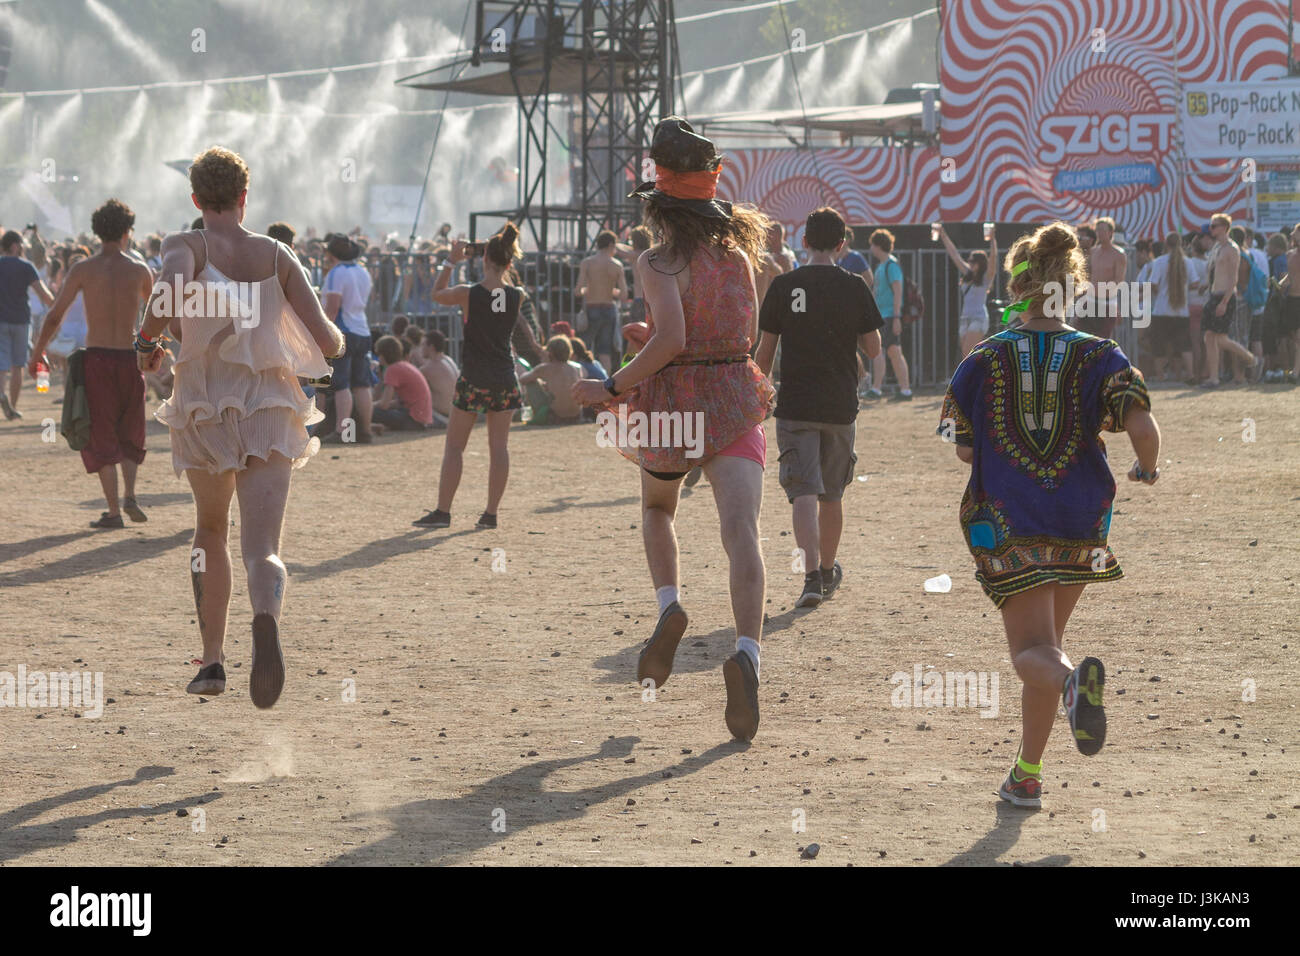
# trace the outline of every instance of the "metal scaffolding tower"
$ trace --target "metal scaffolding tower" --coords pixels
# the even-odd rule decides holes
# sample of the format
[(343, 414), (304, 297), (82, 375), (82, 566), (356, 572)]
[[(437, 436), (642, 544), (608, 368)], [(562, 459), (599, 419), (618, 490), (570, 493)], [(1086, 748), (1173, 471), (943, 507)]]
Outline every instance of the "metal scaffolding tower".
[[(397, 81), (409, 87), (491, 96), (512, 96), (518, 100), (519, 129), (517, 207), (471, 213), (470, 236), (477, 238), (478, 220), (513, 219), (541, 253), (557, 246), (586, 249), (600, 228), (620, 229), (639, 220), (639, 209), (625, 196), (641, 178), (654, 123), (674, 111), (673, 85), (678, 73), (673, 0), (475, 0), (475, 37), (471, 48), (437, 68)], [(548, 189), (548, 175), (562, 155), (569, 163), (572, 194), (568, 203), (555, 203)], [(567, 112), (568, 123), (556, 125), (557, 116)]]

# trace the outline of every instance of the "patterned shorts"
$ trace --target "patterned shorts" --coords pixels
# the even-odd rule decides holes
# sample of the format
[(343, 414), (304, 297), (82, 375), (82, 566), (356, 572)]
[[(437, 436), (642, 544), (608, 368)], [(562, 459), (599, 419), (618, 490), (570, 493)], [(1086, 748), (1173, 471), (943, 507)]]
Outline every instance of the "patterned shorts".
[(522, 407), (521, 393), (517, 383), (508, 387), (481, 387), (468, 382), (463, 376), (457, 379), (453, 407), (469, 412), (497, 412), (518, 409)]

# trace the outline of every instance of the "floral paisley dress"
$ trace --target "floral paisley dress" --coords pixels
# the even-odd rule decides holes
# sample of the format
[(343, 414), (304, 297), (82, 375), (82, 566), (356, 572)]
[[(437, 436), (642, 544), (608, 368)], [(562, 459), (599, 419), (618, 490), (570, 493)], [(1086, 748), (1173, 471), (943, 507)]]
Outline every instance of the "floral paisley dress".
[[(616, 445), (622, 454), (648, 470), (670, 473), (685, 472), (732, 445), (765, 420), (772, 406), (776, 392), (750, 356), (754, 290), (742, 256), (700, 246), (690, 261), (690, 285), (681, 298), (685, 327), (685, 346), (671, 363), (624, 394), (612, 405), (625, 404), (629, 413), (700, 415), (703, 424), (702, 453), (698, 458), (687, 457), (686, 448)], [(654, 330), (653, 315), (646, 313), (651, 336)]]

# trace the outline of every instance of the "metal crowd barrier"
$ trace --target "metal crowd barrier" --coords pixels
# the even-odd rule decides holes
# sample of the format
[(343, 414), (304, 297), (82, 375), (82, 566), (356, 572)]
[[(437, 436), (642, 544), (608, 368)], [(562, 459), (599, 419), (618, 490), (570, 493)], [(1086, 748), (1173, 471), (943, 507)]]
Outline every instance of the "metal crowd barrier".
[[(925, 314), (921, 321), (904, 326), (902, 344), (915, 388), (944, 388), (961, 358), (958, 332), (960, 309), (960, 275), (942, 248), (894, 250), (905, 275), (914, 281), (925, 300)], [(519, 281), (533, 301), (536, 319), (543, 338), (557, 321), (566, 321), (577, 331), (582, 302), (577, 293), (578, 270), (584, 253), (569, 251), (528, 252), (516, 267)], [(404, 254), (386, 254), (364, 260), (374, 279), (383, 274), (385, 261), (392, 263), (395, 287), (387, 295), (381, 294), (385, 284), (375, 280), (366, 311), (371, 327), (377, 333), (388, 330), (396, 314), (404, 314), (421, 329), (437, 328), (445, 334), (452, 359), (460, 363), (463, 334), (459, 308), (436, 306), (428, 312), (411, 313), (401, 307), (400, 287), (411, 257)], [(1135, 364), (1140, 362), (1139, 336), (1130, 319), (1121, 319), (1115, 330), (1116, 339)], [(990, 304), (989, 334), (1000, 329), (1000, 316)], [(320, 262), (308, 261), (308, 268), (318, 285), (322, 274)], [(1136, 279), (1135, 255), (1129, 248), (1128, 280)], [(1234, 338), (1240, 339), (1248, 326), (1248, 317), (1236, 324)], [(991, 300), (1005, 297), (1000, 279), (995, 285)], [(887, 362), (886, 383), (893, 383), (893, 373)], [(466, 276), (458, 275), (452, 281), (466, 281)], [(626, 321), (627, 306), (625, 302), (622, 321)], [(874, 270), (875, 260), (865, 253)]]

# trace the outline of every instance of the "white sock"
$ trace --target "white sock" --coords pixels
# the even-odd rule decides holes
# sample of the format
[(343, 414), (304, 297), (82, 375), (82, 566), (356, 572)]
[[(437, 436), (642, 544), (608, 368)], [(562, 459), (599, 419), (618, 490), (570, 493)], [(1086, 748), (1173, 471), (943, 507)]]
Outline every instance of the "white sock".
[(659, 611), (661, 615), (671, 604), (679, 599), (679, 590), (677, 586), (665, 586), (657, 589), (656, 594), (659, 605)]
[(759, 673), (760, 659), (759, 650), (760, 646), (757, 641), (748, 637), (742, 636), (737, 638), (736, 645), (736, 651), (748, 654), (754, 666), (756, 677)]

